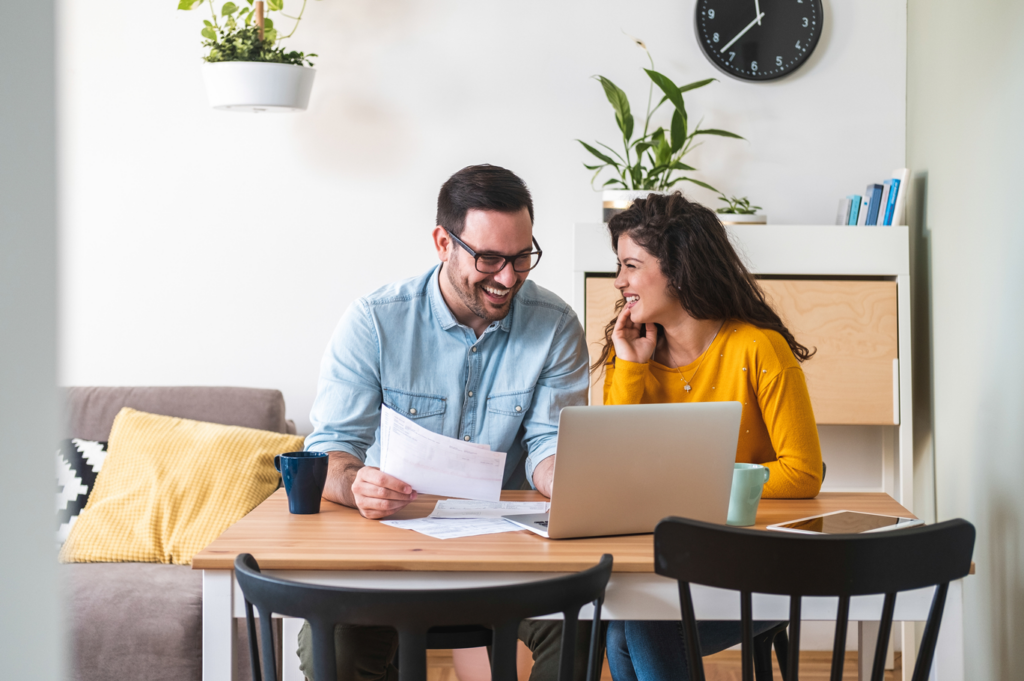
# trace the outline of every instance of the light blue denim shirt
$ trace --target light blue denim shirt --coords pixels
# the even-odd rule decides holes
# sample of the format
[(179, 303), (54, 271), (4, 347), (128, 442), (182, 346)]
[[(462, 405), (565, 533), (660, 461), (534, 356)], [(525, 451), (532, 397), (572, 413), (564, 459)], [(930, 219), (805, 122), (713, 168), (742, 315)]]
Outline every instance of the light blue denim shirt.
[(588, 387), (588, 356), (583, 329), (571, 307), (555, 295), (528, 280), (518, 292), (505, 319), (490, 324), (479, 339), (471, 329), (458, 323), (441, 296), (438, 265), (427, 274), (388, 285), (355, 302), (341, 318), (321, 363), (317, 396), (310, 415), (314, 431), (305, 441), (307, 451), (343, 451), (355, 455), (369, 465), (379, 466), (379, 428), (382, 403), (430, 430), (454, 438), (489, 444), (492, 450), (507, 452), (503, 486), (517, 489), (525, 476), (532, 486), (533, 471), (539, 462), (555, 453), (559, 415), (562, 407), (585, 404)]

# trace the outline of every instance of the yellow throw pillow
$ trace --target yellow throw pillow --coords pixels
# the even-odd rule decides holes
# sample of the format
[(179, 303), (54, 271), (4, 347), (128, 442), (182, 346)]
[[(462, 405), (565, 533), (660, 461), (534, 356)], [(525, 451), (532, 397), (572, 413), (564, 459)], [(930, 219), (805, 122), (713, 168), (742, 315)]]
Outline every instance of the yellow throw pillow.
[(68, 536), (59, 556), (63, 562), (148, 562), (190, 564), (193, 556), (277, 489), (280, 477), (273, 464), (273, 455), (303, 450), (303, 437), (241, 427), (221, 425), (145, 413), (124, 407), (115, 418), (110, 435), (107, 455), (88, 502)]

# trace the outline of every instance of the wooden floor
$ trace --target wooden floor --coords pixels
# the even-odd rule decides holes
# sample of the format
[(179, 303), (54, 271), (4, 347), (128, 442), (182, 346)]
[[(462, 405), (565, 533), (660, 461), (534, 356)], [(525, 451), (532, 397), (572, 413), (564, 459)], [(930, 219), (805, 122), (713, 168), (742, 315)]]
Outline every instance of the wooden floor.
[[(741, 681), (741, 672), (739, 652), (727, 651), (705, 658), (706, 681)], [(806, 651), (801, 653), (799, 673), (802, 681), (827, 681), (830, 676), (831, 653), (822, 651)], [(428, 651), (428, 681), (460, 681), (455, 672), (450, 651)], [(857, 652), (847, 652), (843, 677), (844, 681), (857, 681)], [(895, 681), (901, 677), (901, 665), (900, 652), (895, 654), (895, 670), (886, 672), (884, 681)], [(606, 661), (602, 673), (601, 681), (613, 681)], [(776, 664), (773, 678), (781, 680), (782, 676)], [(520, 670), (520, 679), (525, 676), (525, 670)]]

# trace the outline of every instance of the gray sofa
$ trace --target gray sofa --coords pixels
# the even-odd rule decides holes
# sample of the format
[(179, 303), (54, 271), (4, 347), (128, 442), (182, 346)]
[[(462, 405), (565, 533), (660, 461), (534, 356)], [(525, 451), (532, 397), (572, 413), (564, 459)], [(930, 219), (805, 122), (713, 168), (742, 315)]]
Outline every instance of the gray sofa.
[[(77, 681), (202, 681), (202, 573), (187, 566), (143, 563), (90, 563), (61, 565), (65, 630), (68, 646), (68, 677)], [(286, 420), (283, 396), (278, 390), (220, 387), (78, 387), (66, 389), (67, 437), (107, 441), (115, 415), (124, 406), (147, 412), (204, 421), (295, 434), (294, 422)], [(236, 655), (236, 679), (249, 677), (248, 655)], [(245, 651), (244, 627), (239, 627), (239, 650)]]

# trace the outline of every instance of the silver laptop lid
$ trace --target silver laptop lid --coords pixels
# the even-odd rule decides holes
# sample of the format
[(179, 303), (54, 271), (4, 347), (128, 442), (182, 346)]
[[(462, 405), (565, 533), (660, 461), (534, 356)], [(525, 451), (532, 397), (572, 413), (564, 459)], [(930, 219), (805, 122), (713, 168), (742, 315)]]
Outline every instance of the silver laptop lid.
[(613, 406), (567, 407), (561, 411), (548, 531), (551, 539), (653, 532), (658, 520), (673, 515), (722, 524), (726, 522), (742, 407), (737, 401)]

